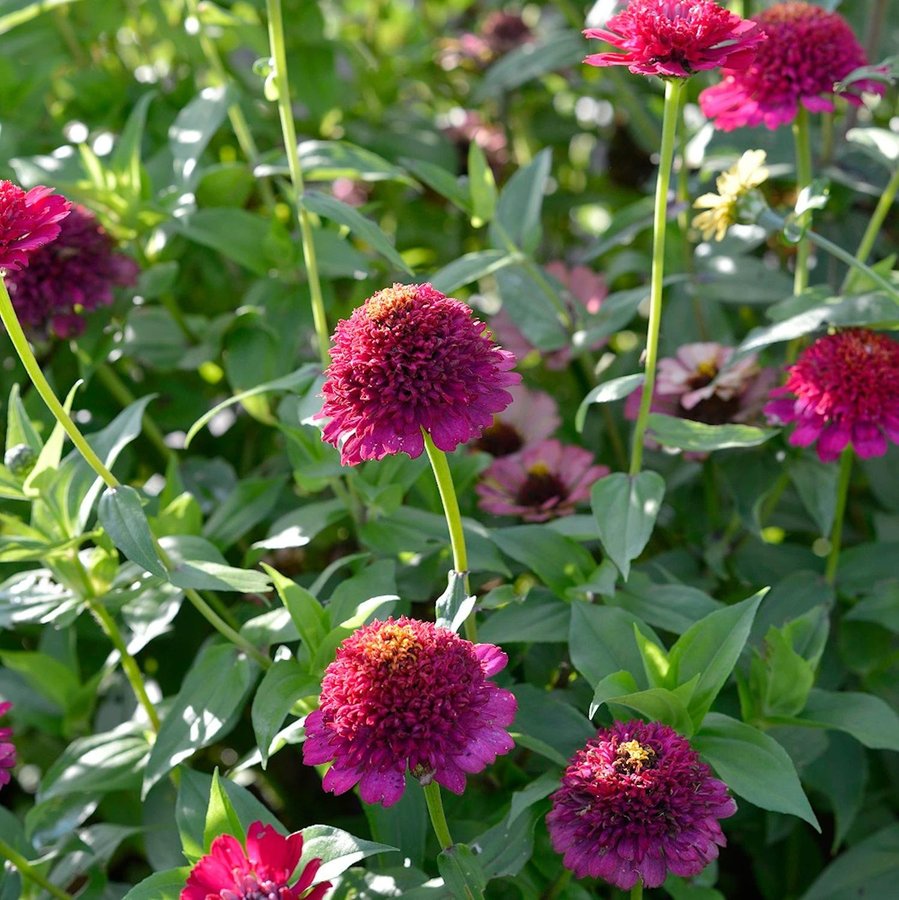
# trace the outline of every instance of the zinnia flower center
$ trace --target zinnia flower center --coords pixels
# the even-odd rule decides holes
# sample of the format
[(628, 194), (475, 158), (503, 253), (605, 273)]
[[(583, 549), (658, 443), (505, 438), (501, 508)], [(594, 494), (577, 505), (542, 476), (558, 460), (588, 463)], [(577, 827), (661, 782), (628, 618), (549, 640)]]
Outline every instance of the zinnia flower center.
[(400, 625), (391, 623), (384, 626), (374, 639), (363, 646), (363, 654), (373, 664), (391, 674), (401, 674), (409, 671), (416, 664), (421, 646), (414, 634)]
[(282, 891), (288, 886), (279, 884), (267, 879), (260, 882), (255, 873), (241, 874), (239, 869), (234, 869), (234, 882), (239, 892), (228, 889), (223, 889), (218, 896), (223, 900), (282, 900)]
[[(681, 400), (678, 404), (678, 415), (682, 418), (711, 425), (727, 424), (732, 421), (740, 410), (740, 395), (736, 394), (728, 397), (715, 393), (709, 397), (701, 400), (690, 408), (685, 408)], [(697, 366), (696, 373), (688, 381), (690, 391), (698, 390), (710, 384), (718, 374), (718, 366), (712, 361), (704, 361)]]
[(567, 497), (568, 492), (562, 480), (547, 467), (545, 463), (538, 463), (529, 468), (527, 478), (520, 487), (516, 495), (516, 503), (522, 506), (529, 506), (538, 507), (552, 500), (563, 500)]
[(396, 311), (412, 303), (416, 297), (417, 289), (415, 285), (394, 285), (393, 287), (384, 289), (373, 295), (365, 304), (365, 309), (369, 318), (375, 321), (383, 320)]
[(655, 752), (651, 747), (642, 745), (636, 739), (619, 744), (616, 753), (616, 758), (614, 762), (616, 769), (623, 770), (629, 773), (640, 773), (644, 767), (652, 768)]
[(493, 424), (484, 430), (483, 434), (474, 444), (474, 448), (488, 453), (495, 457), (501, 457), (510, 455), (521, 449), (524, 444), (522, 435), (514, 426), (496, 419)]

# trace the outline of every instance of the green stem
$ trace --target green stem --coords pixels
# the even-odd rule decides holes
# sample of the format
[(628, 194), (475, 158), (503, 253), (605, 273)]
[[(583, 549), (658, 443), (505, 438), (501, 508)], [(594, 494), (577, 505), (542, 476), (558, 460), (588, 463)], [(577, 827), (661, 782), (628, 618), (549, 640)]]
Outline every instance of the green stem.
[(313, 238), (312, 221), (303, 203), (303, 196), (305, 189), (299, 154), (294, 121), (291, 107), (282, 13), (280, 0), (266, 0), (269, 40), (273, 63), (273, 76), (277, 94), (278, 107), (300, 229), (303, 252), (310, 292), (313, 317), (322, 365), (327, 367), (330, 358), (329, 349), (329, 334)]
[[(812, 160), (808, 111), (801, 104), (793, 125), (796, 159), (797, 195), (812, 182)], [(808, 268), (810, 249), (810, 243), (806, 234), (798, 243), (795, 263), (794, 282), (794, 296), (802, 293), (808, 286), (809, 275)], [(804, 227), (810, 220), (811, 211), (807, 211), (799, 218), (799, 224)]]
[(851, 446), (847, 446), (841, 454), (837, 490), (836, 504), (833, 523), (830, 538), (830, 550), (825, 569), (825, 580), (830, 586), (835, 583), (840, 552), (843, 522), (846, 508), (852, 467), (853, 453)]
[(37, 885), (52, 896), (61, 900), (72, 900), (72, 895), (54, 885), (36, 869), (20, 854), (0, 838), (0, 857), (4, 857), (10, 861), (20, 874)]
[(6, 287), (4, 278), (0, 277), (0, 317), (14, 347), (29, 377), (42, 399), (90, 466), (109, 488), (116, 488), (120, 484), (114, 475), (109, 471), (90, 446), (56, 396), (43, 373), (33, 353), (20, 324)]
[(573, 873), (570, 869), (563, 868), (560, 874), (545, 892), (541, 896), (541, 900), (556, 900), (562, 893), (570, 881)]
[(816, 232), (810, 230), (806, 232), (806, 236), (810, 241), (848, 265), (852, 269), (859, 271), (885, 291), (895, 300), (899, 303), (899, 290), (876, 271), (842, 248)]
[[(453, 558), (454, 570), (463, 576), (466, 597), (470, 592), (467, 551), (459, 506), (446, 454), (435, 446), (429, 433), (423, 430), (424, 444), (435, 478), (448, 527)], [(473, 615), (465, 619), (465, 632), (468, 640), (475, 642), (477, 638), (475, 621)]]
[(650, 302), (643, 392), (634, 431), (629, 474), (634, 477), (641, 471), (644, 439), (653, 394), (662, 308), (665, 239), (667, 223), (667, 204), (681, 94), (685, 82), (679, 79), (667, 79), (665, 87), (665, 100), (660, 158), (655, 197)]
[(432, 781), (423, 787), (431, 822), (442, 849), (448, 849), (454, 844), (449, 831), (443, 807), (439, 783)]
[(184, 589), (185, 596), (195, 608), (213, 627), (217, 631), (265, 669), (271, 668), (272, 663), (271, 659), (260, 651), (237, 631), (226, 623), (199, 594), (195, 589)]
[[(877, 204), (856, 252), (855, 259), (862, 264), (866, 263), (881, 227), (892, 205), (899, 187), (899, 167), (896, 168)], [(847, 272), (843, 282), (842, 289), (845, 293), (852, 281), (853, 270), (850, 268)]]
[(643, 896), (643, 884), (642, 880), (638, 880), (638, 881), (632, 888), (630, 894), (630, 900), (642, 900)]

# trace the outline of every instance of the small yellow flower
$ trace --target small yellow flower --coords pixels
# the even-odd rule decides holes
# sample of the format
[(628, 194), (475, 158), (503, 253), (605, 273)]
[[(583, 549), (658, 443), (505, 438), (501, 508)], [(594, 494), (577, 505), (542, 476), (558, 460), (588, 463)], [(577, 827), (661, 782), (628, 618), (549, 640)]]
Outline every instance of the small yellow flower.
[(768, 178), (769, 172), (765, 166), (766, 154), (764, 150), (751, 150), (745, 152), (735, 165), (720, 174), (716, 180), (717, 193), (708, 193), (701, 196), (694, 202), (694, 208), (706, 210), (694, 217), (692, 225), (701, 231), (704, 241), (713, 238), (717, 241), (722, 240), (730, 226), (738, 222), (738, 207), (741, 200), (751, 191), (758, 187)]

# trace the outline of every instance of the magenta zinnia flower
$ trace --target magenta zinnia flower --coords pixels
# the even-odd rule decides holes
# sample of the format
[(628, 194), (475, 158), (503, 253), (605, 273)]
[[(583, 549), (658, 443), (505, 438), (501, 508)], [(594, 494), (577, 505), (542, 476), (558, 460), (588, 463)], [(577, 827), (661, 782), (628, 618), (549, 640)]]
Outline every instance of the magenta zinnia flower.
[(23, 189), (8, 181), (0, 181), (0, 269), (12, 271), (27, 265), (29, 256), (33, 251), (56, 238), (60, 230), (59, 222), (67, 216), (71, 203), (62, 196), (53, 194), (51, 188), (40, 186), (33, 188), (26, 193)]
[(519, 453), (496, 459), (482, 474), (476, 490), (481, 508), (493, 514), (517, 516), (528, 522), (541, 522), (574, 513), (577, 503), (589, 498), (592, 485), (610, 471), (608, 467), (594, 464), (593, 454), (580, 447), (562, 444), (556, 440), (547, 440), (526, 448)]
[(451, 631), (427, 622), (403, 617), (370, 623), (344, 640), (324, 675), (319, 709), (306, 717), (303, 762), (314, 765), (334, 760), (323, 781), (324, 789), (340, 795), (359, 783), (362, 801), (390, 806), (403, 796), (406, 770), (423, 784), (435, 781), (459, 795), (464, 791), (466, 774), (477, 773), (514, 746), (506, 730), (516, 715), (516, 697), (487, 679), (507, 665), (507, 655), (491, 644), (472, 644)]
[(321, 859), (315, 859), (307, 864), (293, 886), (288, 886), (302, 856), (303, 838), (299, 831), (284, 838), (271, 826), (256, 820), (248, 830), (245, 849), (235, 837), (229, 834), (220, 835), (213, 840), (210, 851), (195, 864), (180, 895), (180, 900), (302, 900), (320, 900), (331, 886), (328, 881), (309, 889), (321, 863)]
[(668, 77), (689, 77), (695, 72), (725, 65), (735, 70), (743, 69), (751, 62), (756, 46), (764, 40), (764, 35), (758, 25), (727, 11), (711, 0), (694, 0), (688, 3), (681, 0), (632, 0), (624, 10), (607, 21), (604, 28), (584, 30), (586, 37), (600, 39), (621, 49), (620, 53), (600, 53), (587, 56), (585, 62), (593, 66), (626, 65), (632, 73)]
[(403, 451), (413, 458), (424, 452), (423, 430), (429, 433), (438, 449), (449, 451), (479, 435), (513, 399), (505, 388), (520, 381), (520, 376), (510, 371), (516, 363), (513, 355), (495, 345), (485, 325), (473, 317), (470, 307), (437, 291), (429, 285), (395, 285), (371, 297), (347, 319), (337, 323), (331, 359), (322, 393), (325, 399), (320, 415), (331, 419), (323, 429), (323, 440), (341, 447), (341, 463), (349, 465)]
[(802, 352), (796, 363), (788, 368), (788, 379), (785, 385), (770, 392), (774, 400), (765, 407), (765, 413), (777, 424), (798, 423), (788, 441), (795, 446), (809, 446), (817, 442), (817, 454), (823, 462), (834, 461), (848, 444), (864, 459), (886, 454), (888, 442), (899, 443), (899, 343), (886, 335), (861, 328), (855, 328), (821, 337)]
[(687, 740), (665, 724), (633, 721), (614, 723), (609, 729), (603, 729), (572, 757), (562, 777), (561, 787), (551, 796), (552, 808), (546, 819), (554, 850), (564, 855), (564, 865), (580, 877), (599, 877), (626, 891), (641, 879), (647, 887), (658, 887), (665, 881), (668, 871), (683, 877), (695, 876), (718, 855), (718, 847), (727, 844), (718, 821), (734, 814), (737, 808), (724, 783), (718, 781)]
[[(14, 766), (16, 762), (16, 749), (14, 744), (10, 740), (12, 736), (12, 729), (8, 727), (0, 728), (0, 789), (11, 781), (10, 771)], [(0, 717), (6, 714), (12, 706), (12, 703), (8, 702), (0, 702)]]
[(479, 439), (472, 445), (473, 449), (484, 451), (495, 457), (507, 456), (518, 452), (526, 447), (544, 440), (554, 433), (561, 423), (556, 402), (552, 396), (542, 391), (532, 390), (521, 384), (510, 386), (508, 390), (513, 399), (509, 407), (495, 416), (492, 424), (486, 428)]
[(49, 327), (58, 337), (67, 338), (80, 334), (85, 325), (80, 313), (110, 304), (114, 301), (113, 287), (134, 284), (138, 273), (137, 263), (129, 257), (116, 251), (114, 241), (88, 209), (73, 204), (69, 215), (57, 226), (59, 233), (55, 240), (32, 253), (27, 268), (10, 273), (7, 282), (13, 304), (22, 323), (34, 327)]
[[(723, 71), (724, 81), (700, 93), (699, 101), (704, 114), (713, 120), (716, 128), (727, 131), (740, 127), (764, 125), (772, 130), (795, 120), (800, 104), (812, 112), (833, 111), (834, 85), (852, 71), (867, 64), (865, 53), (846, 21), (838, 14), (804, 2), (777, 3), (754, 18), (769, 38), (759, 49), (750, 66), (737, 70), (728, 65)], [(885, 85), (871, 80), (861, 80), (851, 84), (843, 94), (850, 103), (861, 105), (861, 91), (883, 94)]]

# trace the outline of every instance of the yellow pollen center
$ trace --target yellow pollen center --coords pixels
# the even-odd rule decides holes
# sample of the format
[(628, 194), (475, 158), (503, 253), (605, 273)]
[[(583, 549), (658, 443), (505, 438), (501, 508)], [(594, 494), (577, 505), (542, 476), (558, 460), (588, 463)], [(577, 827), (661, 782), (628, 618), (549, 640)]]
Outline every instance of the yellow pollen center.
[(643, 746), (636, 740), (629, 741), (620, 743), (617, 748), (617, 761), (632, 771), (640, 772), (645, 764), (650, 763), (656, 752), (651, 748)]
[(365, 306), (366, 313), (370, 319), (375, 320), (384, 318), (393, 312), (413, 302), (417, 294), (417, 287), (413, 285), (394, 284), (391, 288), (387, 288), (377, 292), (368, 300)]
[(541, 461), (534, 464), (528, 470), (528, 475), (539, 477), (543, 477), (550, 474), (550, 468), (546, 463)]
[(393, 671), (401, 668), (417, 659), (421, 645), (414, 635), (400, 626), (391, 624), (382, 628), (377, 637), (377, 641), (370, 643), (365, 649), (368, 656)]
[(717, 375), (718, 371), (716, 364), (711, 361), (702, 361), (697, 367), (697, 373), (712, 380)]

